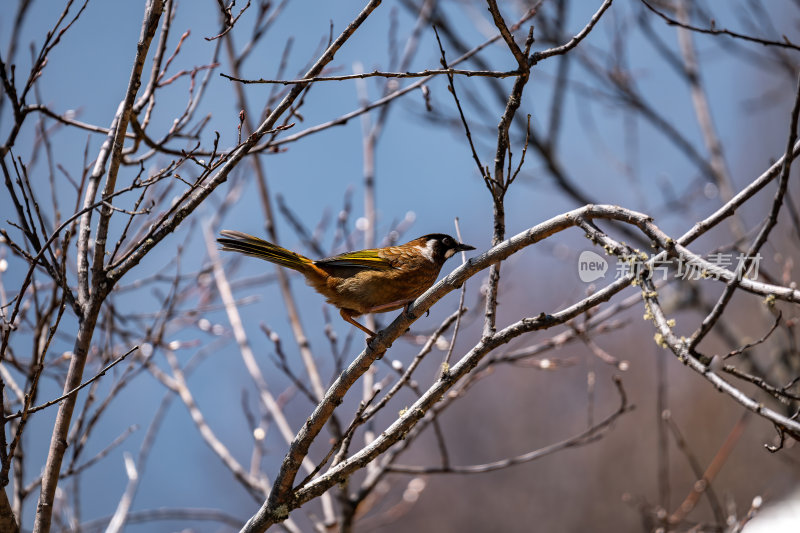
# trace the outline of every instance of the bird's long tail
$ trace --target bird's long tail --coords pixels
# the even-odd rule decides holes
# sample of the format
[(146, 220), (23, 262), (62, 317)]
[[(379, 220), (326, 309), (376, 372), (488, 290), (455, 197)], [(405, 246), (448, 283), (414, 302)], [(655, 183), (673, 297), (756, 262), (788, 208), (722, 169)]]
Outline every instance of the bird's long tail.
[(233, 251), (260, 258), (267, 261), (302, 272), (307, 271), (310, 266), (314, 270), (313, 261), (299, 254), (253, 236), (237, 231), (223, 230), (219, 233), (223, 236), (216, 241), (221, 244), (224, 251)]

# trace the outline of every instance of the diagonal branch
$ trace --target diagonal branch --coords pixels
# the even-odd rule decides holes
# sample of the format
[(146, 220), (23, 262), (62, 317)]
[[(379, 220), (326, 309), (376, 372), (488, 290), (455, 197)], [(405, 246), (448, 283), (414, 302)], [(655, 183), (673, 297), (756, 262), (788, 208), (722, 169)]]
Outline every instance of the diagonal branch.
[(587, 24), (582, 30), (566, 43), (560, 46), (543, 51), (534, 53), (531, 57), (531, 63), (533, 64), (544, 59), (557, 55), (561, 55), (566, 53), (577, 46), (592, 30), (604, 13), (611, 5), (613, 0), (605, 0), (598, 10), (596, 11)]
[(621, 380), (618, 376), (614, 376), (614, 383), (620, 396), (620, 404), (616, 410), (605, 418), (582, 432), (567, 439), (517, 456), (482, 464), (463, 466), (450, 466), (428, 467), (397, 465), (386, 466), (388, 472), (419, 475), (440, 473), (451, 474), (470, 474), (490, 472), (503, 469), (542, 458), (566, 449), (586, 445), (599, 439), (610, 430), (614, 422), (624, 414), (633, 410), (634, 406), (628, 404), (627, 397)]
[[(201, 183), (192, 193), (175, 211), (171, 217), (163, 222), (144, 239), (137, 243), (134, 251), (113, 271), (109, 273), (109, 280), (116, 281), (143, 259), (146, 254), (177, 228), (179, 224), (195, 210), (216, 188), (227, 180), (229, 174), (261, 139), (273, 129), (277, 121), (292, 105), (309, 84), (295, 84), (279, 104), (273, 109), (253, 133), (240, 145), (231, 152), (225, 162), (208, 181)], [(358, 28), (381, 3), (381, 0), (371, 0), (356, 17), (330, 45), (303, 77), (308, 78), (317, 76)]]
[(783, 41), (778, 41), (760, 38), (732, 31), (724, 28), (718, 29), (713, 26), (713, 20), (711, 28), (703, 28), (673, 19), (656, 9), (645, 0), (641, 2), (651, 11), (660, 17), (669, 25), (679, 26), (698, 33), (702, 33), (712, 35), (726, 35), (738, 39), (768, 46), (772, 46), (800, 50), (800, 46), (791, 42), (784, 34)]
[[(800, 116), (800, 76), (798, 76), (796, 97), (791, 115), (789, 132), (778, 185), (767, 220), (758, 235), (745, 254), (746, 259), (755, 257), (766, 242), (771, 231), (777, 223), (777, 218), (784, 201), (793, 160), (794, 160), (793, 149), (797, 141), (798, 134), (797, 129)], [(688, 346), (689, 351), (692, 351), (709, 332), (718, 321), (739, 284), (740, 278), (747, 272), (748, 268), (742, 268), (728, 284), (712, 310), (704, 319), (700, 327), (692, 336)]]

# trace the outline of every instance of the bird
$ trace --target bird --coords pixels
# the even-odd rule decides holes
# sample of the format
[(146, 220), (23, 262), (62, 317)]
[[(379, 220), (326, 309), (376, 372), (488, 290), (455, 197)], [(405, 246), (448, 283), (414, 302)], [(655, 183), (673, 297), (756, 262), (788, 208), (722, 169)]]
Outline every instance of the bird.
[(472, 250), (476, 247), (461, 243), (449, 235), (438, 233), (424, 235), (401, 245), (347, 252), (323, 259), (314, 260), (254, 236), (237, 231), (222, 230), (217, 240), (223, 251), (232, 251), (255, 257), (300, 272), (305, 278), (307, 283), (326, 298), (327, 302), (338, 308), (343, 319), (368, 335), (368, 341), (377, 334), (354, 319), (359, 316), (368, 313), (380, 313), (405, 308), (432, 285), (436, 280), (445, 261), (458, 252)]

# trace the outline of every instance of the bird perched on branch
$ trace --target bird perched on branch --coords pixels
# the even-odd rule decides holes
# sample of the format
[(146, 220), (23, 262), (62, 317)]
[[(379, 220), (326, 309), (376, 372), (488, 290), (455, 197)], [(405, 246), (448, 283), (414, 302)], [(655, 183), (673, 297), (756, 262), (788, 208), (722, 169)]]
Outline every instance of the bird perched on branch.
[(473, 246), (466, 245), (445, 234), (428, 234), (398, 246), (349, 252), (316, 261), (253, 236), (235, 231), (223, 230), (217, 240), (225, 251), (233, 251), (256, 257), (297, 271), (304, 275), (308, 284), (325, 297), (329, 303), (338, 308), (343, 319), (373, 337), (376, 333), (357, 322), (354, 318), (365, 313), (386, 312), (406, 307), (434, 283), (445, 261), (459, 251), (474, 250)]

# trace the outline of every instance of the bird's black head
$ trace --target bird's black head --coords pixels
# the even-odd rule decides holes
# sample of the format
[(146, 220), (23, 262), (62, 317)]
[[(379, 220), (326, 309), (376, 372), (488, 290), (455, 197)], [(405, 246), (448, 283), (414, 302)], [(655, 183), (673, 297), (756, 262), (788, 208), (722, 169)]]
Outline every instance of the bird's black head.
[(425, 235), (417, 239), (425, 249), (426, 256), (435, 263), (442, 264), (456, 253), (461, 251), (474, 250), (476, 247), (460, 243), (455, 239), (449, 235), (436, 233)]

